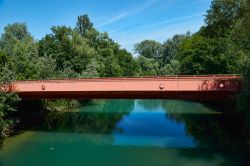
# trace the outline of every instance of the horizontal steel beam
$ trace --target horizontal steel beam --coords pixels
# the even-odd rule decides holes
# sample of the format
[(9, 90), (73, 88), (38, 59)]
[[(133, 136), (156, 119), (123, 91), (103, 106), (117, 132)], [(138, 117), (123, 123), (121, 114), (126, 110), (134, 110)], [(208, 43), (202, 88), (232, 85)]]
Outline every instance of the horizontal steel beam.
[(5, 90), (18, 93), (20, 97), (27, 99), (59, 99), (63, 98), (86, 99), (91, 99), (130, 98), (155, 99), (179, 99), (198, 100), (203, 101), (224, 100), (230, 96), (238, 93), (242, 90), (241, 76), (229, 75), (214, 75), (210, 76), (183, 76), (147, 78), (111, 78), (89, 79), (79, 79), (57, 80), (20, 81), (13, 82), (6, 87)]

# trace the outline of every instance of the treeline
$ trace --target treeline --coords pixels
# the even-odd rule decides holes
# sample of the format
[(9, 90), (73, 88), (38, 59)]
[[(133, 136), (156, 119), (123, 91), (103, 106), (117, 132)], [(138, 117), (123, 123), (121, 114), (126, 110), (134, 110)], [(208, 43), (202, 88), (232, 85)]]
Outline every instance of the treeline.
[(4, 75), (8, 74), (8, 78), (17, 80), (36, 79), (63, 78), (73, 78), (110, 77), (133, 76), (160, 76), (176, 74), (240, 74), (246, 71), (249, 66), (249, 52), (250, 46), (249, 41), (250, 17), (249, 19), (250, 7), (249, 0), (214, 0), (205, 17), (205, 25), (197, 32), (193, 34), (189, 32), (185, 34), (178, 34), (167, 40), (163, 43), (151, 40), (146, 40), (135, 45), (134, 53), (139, 56), (134, 56), (129, 52), (122, 48), (107, 35), (109, 34), (97, 31), (87, 15), (83, 15), (78, 17), (75, 27), (59, 26), (53, 26), (50, 34), (45, 35), (41, 40), (35, 40), (28, 31), (26, 24), (22, 23), (15, 23), (6, 26), (0, 40), (0, 72)]
[[(121, 48), (119, 44), (115, 42), (105, 33), (100, 32), (95, 28), (87, 15), (82, 15), (78, 17), (75, 27), (59, 26), (53, 26), (50, 34), (45, 35), (41, 40), (35, 40), (29, 32), (25, 23), (16, 23), (5, 26), (3, 33), (0, 38), (0, 82), (2, 83), (14, 80), (44, 79), (61, 78), (82, 78), (105, 77), (138, 76), (160, 76), (180, 74), (244, 74), (245, 78), (245, 90), (240, 101), (241, 105), (250, 109), (249, 95), (250, 87), (249, 83), (250, 77), (250, 0), (213, 0), (210, 8), (205, 16), (205, 25), (197, 32), (192, 35), (189, 31), (185, 34), (178, 34), (167, 40), (163, 43), (151, 40), (146, 40), (135, 45), (134, 52), (137, 56), (134, 56), (126, 50)], [(3, 125), (13, 102), (4, 92), (0, 92), (0, 131), (3, 131)]]
[(121, 49), (119, 45), (109, 38), (108, 33), (100, 33), (94, 28), (87, 15), (78, 16), (77, 26), (73, 28), (64, 26), (55, 26), (51, 27), (52, 33), (47, 35), (38, 41), (34, 39), (28, 31), (25, 23), (16, 23), (6, 26), (0, 40), (0, 53), (1, 71), (10, 73), (12, 79), (18, 80), (35, 79), (63, 78), (92, 77), (106, 77), (129, 76), (134, 76), (137, 72), (136, 62), (131, 53), (127, 52), (125, 49)]
[(156, 75), (177, 74), (241, 74), (249, 70), (250, 50), (250, 0), (213, 0), (210, 8), (205, 16), (205, 25), (197, 32), (193, 34), (188, 33), (183, 35), (175, 35), (173, 38), (169, 39), (163, 43), (151, 40), (145, 40), (135, 46), (135, 51), (139, 56), (139, 65), (144, 74)]

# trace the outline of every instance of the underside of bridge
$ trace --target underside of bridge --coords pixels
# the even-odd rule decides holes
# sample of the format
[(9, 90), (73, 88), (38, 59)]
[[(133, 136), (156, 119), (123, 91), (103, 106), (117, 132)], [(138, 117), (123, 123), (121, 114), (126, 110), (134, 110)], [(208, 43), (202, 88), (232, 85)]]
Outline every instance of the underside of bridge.
[(211, 75), (209, 76), (181, 76), (145, 78), (113, 78), (79, 79), (57, 80), (48, 80), (26, 81), (19, 81), (13, 82), (4, 88), (6, 91), (18, 93), (21, 98), (28, 99), (132, 99), (177, 99), (203, 101), (222, 101), (226, 99), (229, 99), (240, 92), (242, 88), (241, 76), (229, 75)]

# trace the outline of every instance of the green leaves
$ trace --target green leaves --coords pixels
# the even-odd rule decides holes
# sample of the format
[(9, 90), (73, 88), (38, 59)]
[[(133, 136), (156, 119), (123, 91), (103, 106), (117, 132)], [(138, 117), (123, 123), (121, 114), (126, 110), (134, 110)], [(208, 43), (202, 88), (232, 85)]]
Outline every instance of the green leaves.
[[(14, 93), (7, 93), (0, 89), (0, 137), (5, 137), (9, 134), (10, 130), (15, 124), (13, 119), (11, 119), (8, 117), (10, 113), (16, 111), (15, 106), (15, 104), (19, 101), (20, 101), (19, 97)], [(8, 70), (5, 68), (0, 71), (0, 87), (2, 87), (4, 85), (8, 85), (9, 81), (10, 78), (6, 78), (6, 76), (11, 76), (10, 71), (6, 71)]]
[(206, 25), (202, 31), (202, 35), (209, 37), (224, 37), (228, 36), (235, 22), (239, 16), (240, 6), (241, 5), (240, 0), (213, 0), (211, 6), (211, 7), (207, 12), (207, 14), (205, 20)]
[(143, 57), (150, 58), (159, 59), (162, 55), (163, 48), (161, 44), (162, 43), (157, 42), (153, 40), (144, 40), (146, 41), (142, 41), (142, 42), (135, 45), (135, 53), (136, 53), (140, 56), (145, 56)]
[(77, 31), (84, 37), (89, 30), (90, 32), (93, 28), (93, 24), (90, 20), (88, 16), (88, 15), (85, 14), (83, 15), (78, 16), (78, 20), (76, 26)]
[(231, 67), (231, 65), (236, 65), (235, 62), (235, 57), (233, 57), (227, 54), (227, 52), (226, 48), (228, 48), (228, 45), (225, 39), (221, 38), (222, 39), (213, 39), (204, 37), (199, 35), (195, 35), (195, 36), (186, 39), (181, 46), (180, 50), (178, 54), (177, 58), (181, 63), (182, 67), (181, 69), (183, 73), (188, 74), (223, 74), (232, 73), (236, 72)]
[(140, 75), (145, 76), (157, 76), (157, 72), (158, 72), (159, 65), (157, 61), (154, 61), (156, 60), (152, 58), (148, 58), (143, 56), (139, 56), (137, 60), (138, 65), (139, 63), (140, 71)]
[[(41, 40), (40, 40), (38, 45), (39, 51), (39, 56), (44, 57), (50, 57), (53, 61), (55, 65), (55, 77), (59, 78), (94, 77), (101, 77), (124, 76), (132, 76), (136, 74), (137, 69), (137, 65), (132, 55), (125, 50), (119, 48), (121, 47), (111, 39), (109, 37), (107, 33), (100, 33), (94, 28), (87, 15), (83, 15), (78, 17), (77, 26), (73, 29), (68, 27), (62, 26), (52, 27), (52, 34), (47, 35)], [(53, 69), (52, 65), (50, 68)]]
[(166, 64), (166, 63), (170, 63), (171, 60), (175, 59), (178, 52), (180, 48), (180, 46), (185, 38), (190, 36), (190, 33), (188, 32), (187, 31), (186, 35), (174, 35), (173, 38), (169, 39), (166, 40), (163, 45), (162, 63), (162, 66)]
[(143, 76), (160, 76), (171, 75), (175, 75), (180, 73), (180, 64), (176, 57), (179, 51), (181, 45), (184, 39), (190, 36), (189, 32), (185, 35), (177, 35), (173, 36), (173, 38), (167, 40), (162, 44), (152, 40), (147, 40), (143, 41), (140, 43), (135, 45), (135, 52), (140, 56), (137, 60), (138, 64), (140, 68), (140, 74)]

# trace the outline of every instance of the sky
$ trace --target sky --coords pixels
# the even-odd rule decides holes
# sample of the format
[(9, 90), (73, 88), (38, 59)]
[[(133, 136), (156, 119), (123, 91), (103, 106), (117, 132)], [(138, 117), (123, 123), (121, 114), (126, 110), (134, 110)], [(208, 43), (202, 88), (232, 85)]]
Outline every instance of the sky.
[(110, 37), (120, 44), (122, 48), (126, 48), (127, 50), (132, 52), (135, 44), (147, 39), (155, 40), (160, 42), (164, 42), (175, 34), (183, 34), (189, 31), (192, 33), (198, 31), (201, 26), (204, 25), (204, 16), (209, 8), (212, 0), (0, 0), (0, 33), (3, 33), (5, 26), (12, 23), (19, 22), (23, 22), (27, 24), (29, 31), (34, 37), (36, 39), (40, 39), (51, 32), (50, 27), (55, 26), (63, 25), (75, 27), (78, 15), (88, 14), (96, 29), (99, 31), (108, 33)]

